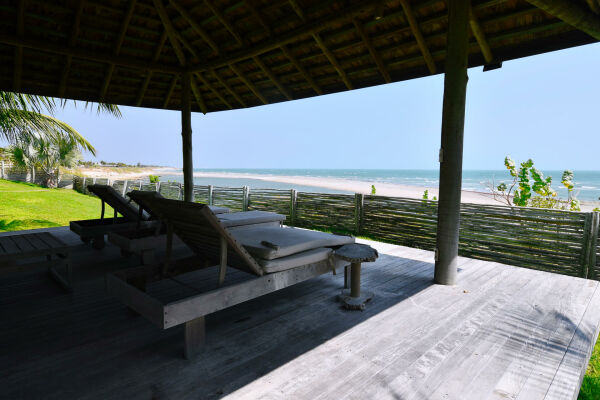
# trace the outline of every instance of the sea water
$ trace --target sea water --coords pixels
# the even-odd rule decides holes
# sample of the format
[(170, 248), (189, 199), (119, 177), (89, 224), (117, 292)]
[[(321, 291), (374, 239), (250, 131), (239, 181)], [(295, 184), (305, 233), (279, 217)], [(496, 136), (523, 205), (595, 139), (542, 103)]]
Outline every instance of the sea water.
[[(268, 181), (269, 176), (295, 176), (321, 178), (331, 178), (363, 181), (376, 186), (380, 183), (402, 184), (425, 187), (437, 187), (439, 183), (439, 170), (403, 170), (381, 169), (194, 169), (198, 172), (211, 173), (228, 173), (258, 175), (264, 176), (267, 180), (246, 178), (213, 178), (195, 177), (193, 182), (197, 185), (208, 185), (236, 187), (247, 186), (251, 188), (295, 189), (301, 191), (340, 193), (346, 193), (342, 191), (324, 188)], [(513, 181), (507, 170), (464, 170), (463, 175), (462, 186), (463, 190), (468, 190), (485, 192), (489, 191), (487, 187), (492, 181), (496, 186), (501, 182), (509, 183)], [(579, 200), (596, 201), (600, 199), (600, 171), (574, 171), (575, 188), (574, 193)], [(563, 171), (551, 170), (542, 171), (545, 177), (552, 176), (552, 187), (557, 191), (560, 198), (567, 198), (567, 190), (560, 182)], [(183, 177), (174, 175), (161, 176), (161, 181), (170, 180), (181, 181)]]

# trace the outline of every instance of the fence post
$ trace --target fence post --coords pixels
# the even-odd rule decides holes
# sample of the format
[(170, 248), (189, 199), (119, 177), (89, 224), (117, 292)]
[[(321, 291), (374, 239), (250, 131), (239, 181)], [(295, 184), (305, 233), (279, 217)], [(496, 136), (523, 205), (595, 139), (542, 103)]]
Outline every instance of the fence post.
[(208, 205), (212, 206), (213, 204), (213, 185), (208, 185)]
[(244, 186), (243, 189), (243, 211), (248, 211), (249, 205), (249, 195), (250, 189), (248, 186)]
[(182, 200), (182, 185), (180, 182), (178, 185), (178, 200)]
[(297, 201), (297, 192), (295, 189), (291, 189), (290, 194), (290, 222), (291, 226), (296, 226)]
[(592, 250), (591, 245), (592, 229), (594, 217), (594, 212), (589, 212), (591, 213), (586, 213), (585, 218), (583, 232), (582, 246), (582, 250), (580, 266), (581, 268), (580, 273), (580, 277), (585, 278), (588, 276), (589, 264), (591, 255), (589, 254)]
[(123, 185), (123, 189), (122, 196), (125, 197), (127, 188), (128, 182), (127, 180), (124, 180)]
[(35, 170), (35, 166), (32, 166), (31, 171), (31, 183), (34, 183), (35, 184), (36, 175)]
[(155, 189), (157, 193), (160, 193), (160, 181), (159, 181), (155, 183)]
[(589, 239), (588, 252), (586, 274), (584, 277), (588, 279), (593, 279), (597, 278), (596, 275), (597, 249), (598, 245), (598, 238), (600, 226), (600, 212), (591, 212), (592, 217), (591, 219)]
[(360, 235), (362, 226), (363, 207), (364, 201), (364, 195), (359, 193), (355, 193), (355, 233), (353, 233), (357, 236)]
[(2, 160), (0, 161), (0, 165), (1, 169), (0, 170), (1, 174), (1, 178), (4, 179), (5, 179), (5, 165), (4, 160)]
[(84, 175), (82, 185), (82, 193), (86, 193), (87, 190), (85, 185), (86, 181), (86, 177)]

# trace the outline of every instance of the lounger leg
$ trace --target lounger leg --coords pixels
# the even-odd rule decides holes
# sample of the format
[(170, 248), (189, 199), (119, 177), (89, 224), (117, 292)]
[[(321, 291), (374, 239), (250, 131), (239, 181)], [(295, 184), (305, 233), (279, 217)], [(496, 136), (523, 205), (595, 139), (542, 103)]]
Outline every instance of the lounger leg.
[(203, 316), (192, 320), (185, 323), (184, 330), (184, 357), (189, 360), (193, 358), (198, 353), (205, 343), (205, 317)]
[[(72, 291), (72, 266), (69, 253), (63, 256), (63, 261), (62, 263), (65, 267), (67, 275), (67, 280), (58, 272), (54, 266), (50, 266), (48, 269), (48, 272), (52, 278), (56, 281), (67, 291)], [(51, 261), (51, 256), (46, 257)]]
[(92, 247), (97, 250), (103, 249), (105, 246), (104, 235), (100, 235), (93, 238), (92, 239)]

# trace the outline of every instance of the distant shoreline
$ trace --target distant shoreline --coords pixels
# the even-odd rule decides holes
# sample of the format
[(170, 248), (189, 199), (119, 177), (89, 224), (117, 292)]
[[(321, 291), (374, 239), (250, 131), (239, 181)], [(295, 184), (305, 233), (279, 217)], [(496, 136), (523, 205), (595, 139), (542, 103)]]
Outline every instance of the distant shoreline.
[[(354, 193), (371, 194), (371, 185), (375, 185), (376, 194), (384, 196), (414, 198), (421, 199), (426, 189), (430, 198), (438, 197), (438, 188), (433, 186), (425, 186), (378, 182), (363, 180), (327, 177), (257, 174), (257, 173), (194, 171), (194, 177), (203, 178), (248, 179), (289, 184), (291, 188), (295, 186), (309, 186)], [(181, 168), (166, 167), (138, 168), (140, 170), (121, 173), (106, 170), (101, 167), (95, 168), (81, 168), (86, 176), (95, 177), (109, 177), (113, 179), (137, 179), (153, 175), (162, 175), (183, 176)], [(462, 203), (468, 203), (498, 205), (507, 205), (504, 201), (495, 198), (489, 193), (473, 190), (462, 190)], [(600, 206), (600, 202), (588, 201), (581, 201), (582, 211), (590, 211), (596, 207)]]

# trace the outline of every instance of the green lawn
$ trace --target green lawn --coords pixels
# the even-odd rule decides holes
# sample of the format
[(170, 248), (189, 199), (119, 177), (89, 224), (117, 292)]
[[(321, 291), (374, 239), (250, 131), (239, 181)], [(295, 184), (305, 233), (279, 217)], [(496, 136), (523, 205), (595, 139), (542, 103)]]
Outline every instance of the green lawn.
[[(66, 226), (72, 220), (99, 218), (100, 214), (100, 200), (94, 197), (82, 194), (70, 189), (46, 189), (33, 184), (0, 180), (0, 232), (60, 226)], [(600, 339), (596, 344), (579, 396), (579, 400), (585, 400), (600, 399)], [(112, 209), (107, 207), (106, 216), (112, 216)]]
[[(71, 220), (91, 219), (100, 217), (101, 204), (99, 199), (91, 196), (81, 194), (73, 190), (67, 189), (48, 189), (35, 185), (27, 183), (0, 180), (0, 232), (62, 226), (67, 226)], [(113, 210), (107, 207), (106, 215), (111, 216)]]

